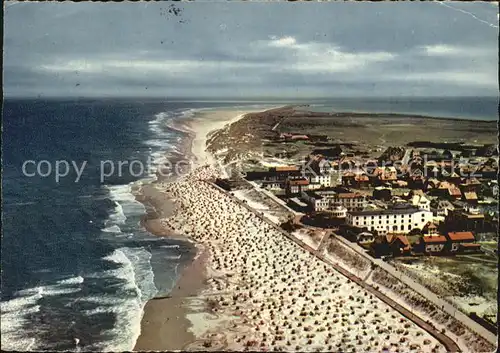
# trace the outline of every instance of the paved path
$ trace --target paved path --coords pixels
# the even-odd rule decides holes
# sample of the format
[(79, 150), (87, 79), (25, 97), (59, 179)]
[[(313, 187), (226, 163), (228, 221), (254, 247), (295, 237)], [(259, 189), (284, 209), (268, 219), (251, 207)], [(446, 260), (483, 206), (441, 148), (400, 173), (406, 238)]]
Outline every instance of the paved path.
[(342, 237), (334, 234), (334, 237), (355, 251), (400, 280), (412, 289), (433, 303), (447, 313), (484, 338), (492, 344), (496, 346), (497, 342), (497, 338), (495, 334), (491, 332), (484, 327), (473, 320), (468, 316), (459, 310), (447, 301), (443, 299), (428, 289), (400, 271), (399, 272), (396, 268), (380, 259), (373, 258), (362, 248), (357, 244), (353, 243)]
[(258, 212), (226, 191), (214, 183), (210, 183), (211, 185), (227, 195), (233, 200), (247, 209), (268, 224), (277, 230), (286, 237), (300, 246), (321, 260), (330, 265), (341, 274), (364, 288), (397, 311), (420, 327), (428, 332), (446, 347), (448, 352), (460, 352), (458, 345), (450, 338), (441, 332), (396, 302), (366, 283), (360, 278), (350, 273), (326, 258), (321, 252), (313, 248), (299, 239), (293, 236), (266, 218)]

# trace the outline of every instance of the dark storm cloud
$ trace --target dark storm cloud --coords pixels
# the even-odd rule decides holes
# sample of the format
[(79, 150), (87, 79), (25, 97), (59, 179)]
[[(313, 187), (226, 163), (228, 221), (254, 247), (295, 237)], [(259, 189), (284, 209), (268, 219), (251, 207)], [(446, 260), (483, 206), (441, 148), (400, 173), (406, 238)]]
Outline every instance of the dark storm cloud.
[(268, 95), (300, 96), (329, 95), (495, 95), (497, 91), (497, 6), (485, 3), (358, 3), (281, 4), (277, 3), (203, 3), (175, 4), (181, 11), (177, 16), (169, 11), (171, 3), (131, 3), (113, 4), (91, 3), (11, 3), (7, 4), (5, 13), (4, 64), (4, 92), (10, 96), (57, 95), (156, 95), (163, 96), (182, 95), (201, 96)]

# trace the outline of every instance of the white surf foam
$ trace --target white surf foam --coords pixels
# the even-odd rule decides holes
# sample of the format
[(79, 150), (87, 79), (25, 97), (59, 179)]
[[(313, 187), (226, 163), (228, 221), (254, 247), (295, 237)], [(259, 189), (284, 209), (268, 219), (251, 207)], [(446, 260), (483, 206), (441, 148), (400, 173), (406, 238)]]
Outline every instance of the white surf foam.
[(30, 316), (40, 311), (40, 306), (37, 302), (44, 297), (60, 295), (79, 292), (81, 290), (80, 285), (85, 280), (80, 276), (75, 277), (57, 281), (55, 284), (29, 288), (16, 292), (14, 298), (10, 300), (1, 302), (1, 344), (2, 350), (33, 351), (37, 351), (40, 343), (36, 336), (36, 328), (30, 328), (31, 321)]
[(131, 351), (134, 347), (140, 332), (144, 306), (148, 300), (154, 297), (157, 292), (154, 282), (154, 274), (150, 263), (151, 255), (148, 251), (142, 248), (120, 248), (104, 258), (105, 259), (121, 266), (118, 269), (106, 271), (98, 275), (100, 277), (112, 277), (122, 279), (123, 285), (120, 290), (124, 292), (117, 296), (107, 296), (91, 297), (85, 298), (86, 301), (100, 303), (101, 307), (85, 312), (89, 315), (106, 312), (113, 312), (116, 316), (116, 322), (113, 329), (108, 332), (114, 339), (102, 347), (103, 351)]
[(119, 226), (117, 225), (111, 225), (113, 226), (106, 227), (103, 229), (102, 230), (103, 232), (112, 233), (121, 233), (121, 230)]
[(109, 197), (115, 203), (115, 207), (113, 211), (105, 222), (105, 228), (109, 232), (116, 232), (118, 229), (112, 226), (125, 224), (129, 217), (145, 215), (146, 210), (143, 204), (137, 201), (132, 192), (132, 183), (125, 185), (119, 185), (105, 186), (109, 193)]

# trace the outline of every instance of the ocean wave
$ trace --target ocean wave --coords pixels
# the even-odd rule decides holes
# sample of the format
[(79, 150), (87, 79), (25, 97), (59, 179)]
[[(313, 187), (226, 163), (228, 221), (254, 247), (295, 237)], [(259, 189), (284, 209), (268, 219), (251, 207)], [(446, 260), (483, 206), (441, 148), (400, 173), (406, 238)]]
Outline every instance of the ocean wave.
[(176, 244), (171, 244), (173, 245), (161, 245), (160, 248), (174, 248), (179, 249), (180, 247), (180, 246)]
[(34, 351), (39, 349), (41, 340), (37, 336), (37, 331), (36, 327), (31, 327), (32, 321), (32, 316), (40, 312), (41, 307), (38, 303), (40, 299), (52, 296), (64, 295), (81, 291), (81, 285), (84, 281), (84, 277), (77, 276), (68, 279), (60, 280), (53, 284), (24, 289), (15, 293), (13, 299), (1, 302), (1, 328), (2, 326), (1, 344), (2, 350)]
[[(103, 351), (129, 351), (133, 349), (136, 341), (140, 333), (142, 316), (144, 307), (147, 301), (155, 296), (157, 292), (154, 282), (154, 275), (150, 262), (152, 254), (143, 248), (118, 248), (111, 254), (103, 259), (109, 261), (121, 266), (117, 269), (106, 271), (105, 275), (121, 279), (124, 283), (121, 289), (122, 293), (118, 297), (102, 296), (85, 298), (89, 302), (95, 302), (102, 305), (85, 313), (91, 315), (104, 312), (113, 312), (116, 316), (116, 322), (113, 328), (107, 332), (113, 339), (105, 344), (102, 348)], [(102, 304), (108, 304), (108, 308), (103, 308)], [(136, 293), (132, 296), (128, 293)]]
[(120, 185), (106, 185), (105, 187), (109, 193), (109, 197), (115, 204), (115, 206), (109, 217), (105, 222), (105, 226), (108, 228), (114, 225), (123, 224), (126, 222), (129, 217), (145, 215), (146, 210), (143, 204), (137, 201), (132, 191), (132, 184)]
[(112, 233), (121, 233), (121, 230), (119, 226), (117, 225), (111, 225), (113, 226), (106, 227), (103, 229), (102, 230), (103, 232)]

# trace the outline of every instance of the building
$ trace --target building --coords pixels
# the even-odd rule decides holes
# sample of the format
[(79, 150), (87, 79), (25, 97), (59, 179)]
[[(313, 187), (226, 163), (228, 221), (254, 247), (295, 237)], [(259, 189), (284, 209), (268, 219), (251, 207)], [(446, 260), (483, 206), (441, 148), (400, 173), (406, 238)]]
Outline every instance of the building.
[(405, 255), (410, 253), (412, 248), (406, 236), (402, 235), (394, 234), (387, 234), (386, 237), (386, 241), (389, 246), (391, 253), (395, 256)]
[(368, 176), (364, 173), (360, 174), (357, 174), (354, 178), (354, 187), (361, 189), (363, 189), (369, 187), (370, 184), (370, 180)]
[(297, 179), (288, 179), (286, 182), (286, 192), (288, 196), (292, 195), (299, 194), (304, 190), (308, 190), (309, 186), (309, 180), (308, 180), (304, 178), (299, 178)]
[(375, 230), (381, 233), (385, 234), (389, 232), (405, 234), (415, 228), (422, 229), (428, 222), (432, 221), (432, 212), (425, 210), (421, 210), (415, 207), (402, 205), (400, 206), (395, 206), (390, 209), (357, 211), (348, 212), (346, 219), (347, 225), (363, 228), (367, 228), (370, 232)]
[(337, 210), (339, 211), (345, 209), (349, 211), (354, 210), (360, 210), (366, 207), (367, 202), (364, 196), (356, 193), (346, 192), (339, 192), (331, 189), (310, 190), (301, 192), (302, 199), (308, 203), (316, 211)]
[(422, 230), (422, 234), (425, 236), (432, 236), (439, 235), (438, 230), (438, 228), (436, 224), (432, 222), (428, 222), (423, 228)]
[(450, 252), (457, 252), (464, 249), (467, 251), (469, 251), (471, 247), (472, 249), (476, 250), (480, 249), (480, 244), (475, 244), (475, 238), (472, 232), (448, 232), (447, 237), (450, 243)]
[(446, 217), (451, 210), (452, 212), (455, 208), (451, 202), (447, 200), (436, 200), (433, 202), (431, 202), (431, 209), (433, 212), (435, 216), (442, 217)]
[(337, 193), (337, 194), (333, 195), (333, 202), (334, 206), (341, 206), (345, 207), (348, 211), (361, 210), (365, 208), (367, 204), (366, 197), (358, 193), (348, 192)]
[(330, 207), (330, 200), (327, 198), (320, 195), (315, 191), (311, 190), (303, 190), (301, 193), (301, 197), (306, 203), (310, 205), (315, 212), (322, 212), (328, 210)]
[(346, 218), (348, 210), (345, 207), (341, 206), (336, 206), (331, 210), (332, 216), (332, 217), (339, 218)]
[(272, 191), (279, 191), (285, 188), (283, 187), (285, 186), (283, 182), (275, 181), (263, 181), (260, 183), (262, 188), (264, 188), (268, 189)]
[(462, 194), (462, 193), (459, 188), (453, 185), (449, 188), (448, 188), (447, 192), (447, 196), (452, 199), (456, 199), (457, 200), (461, 198)]
[(444, 251), (448, 241), (446, 237), (442, 235), (434, 235), (432, 236), (422, 236), (420, 239), (420, 245), (425, 253), (430, 254), (442, 253)]
[(320, 173), (325, 174), (330, 174), (333, 170), (333, 165), (327, 160), (323, 158), (322, 157), (318, 164), (319, 169)]
[(473, 205), (465, 205), (462, 209), (455, 207), (454, 211), (449, 211), (445, 219), (445, 222), (448, 230), (463, 231), (479, 231), (484, 229), (485, 225), (485, 218), (478, 208)]
[(376, 167), (373, 172), (373, 179), (372, 181), (374, 185), (380, 185), (381, 183), (392, 182), (396, 181), (398, 178), (397, 171), (395, 167), (389, 166), (391, 167)]
[(311, 174), (313, 175), (309, 175), (309, 179), (310, 183), (314, 184), (318, 184), (322, 186), (323, 187), (331, 187), (332, 185), (332, 176), (329, 174)]
[(414, 195), (411, 200), (411, 204), (417, 208), (425, 210), (430, 211), (430, 200), (428, 199), (423, 195)]
[(475, 191), (467, 191), (462, 193), (462, 200), (469, 203), (473, 204), (477, 204), (478, 202), (478, 197)]

